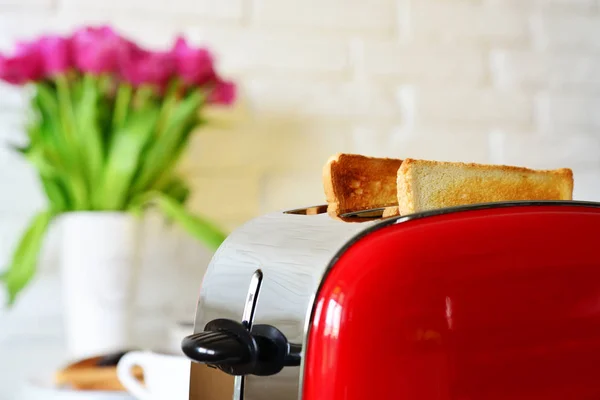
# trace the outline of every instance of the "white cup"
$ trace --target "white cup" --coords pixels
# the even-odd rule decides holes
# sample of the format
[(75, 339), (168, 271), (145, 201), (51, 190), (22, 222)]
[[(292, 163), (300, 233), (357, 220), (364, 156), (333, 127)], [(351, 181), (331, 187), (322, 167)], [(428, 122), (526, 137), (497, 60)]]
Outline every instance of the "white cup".
[[(190, 360), (182, 356), (163, 354), (147, 351), (133, 351), (124, 355), (120, 360), (117, 366), (117, 374), (120, 381), (127, 391), (140, 400), (189, 400), (190, 369), (191, 367)], [(144, 384), (140, 383), (133, 374), (132, 370), (134, 366), (138, 366), (142, 369), (144, 377)]]

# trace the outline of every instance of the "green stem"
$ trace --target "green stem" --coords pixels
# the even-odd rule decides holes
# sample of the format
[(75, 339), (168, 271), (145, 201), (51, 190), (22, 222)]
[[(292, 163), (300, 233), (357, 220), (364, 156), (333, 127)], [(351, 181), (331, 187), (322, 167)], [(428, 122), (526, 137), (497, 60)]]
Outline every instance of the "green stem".
[(111, 74), (107, 73), (103, 74), (99, 77), (99, 89), (103, 96), (108, 96), (108, 93), (110, 93), (111, 85), (113, 82), (113, 78)]
[(56, 75), (55, 79), (57, 90), (59, 106), (59, 111), (62, 123), (62, 128), (66, 143), (73, 152), (73, 174), (74, 182), (73, 186), (74, 208), (78, 211), (86, 208), (88, 204), (88, 194), (85, 179), (84, 171), (81, 167), (81, 158), (80, 147), (76, 135), (76, 122), (68, 80), (64, 74)]
[(151, 192), (146, 192), (134, 197), (129, 204), (128, 208), (130, 212), (136, 215), (141, 215), (143, 211), (152, 201), (159, 193), (158, 192), (150, 191)]
[(114, 132), (118, 131), (123, 125), (126, 118), (129, 107), (131, 100), (133, 90), (131, 85), (126, 83), (121, 83), (118, 88), (115, 103), (115, 109), (113, 115), (112, 127)]
[(57, 89), (59, 105), (59, 110), (62, 123), (62, 127), (67, 138), (72, 144), (76, 141), (75, 134), (75, 117), (72, 104), (68, 81), (64, 75), (57, 75), (55, 78)]
[(101, 96), (100, 89), (102, 77), (97, 77), (91, 74), (85, 74), (82, 83), (82, 95), (76, 104), (78, 129), (80, 134), (79, 141), (83, 165), (85, 169), (88, 185), (88, 193), (91, 199), (94, 199), (97, 188), (102, 172), (104, 160), (104, 154), (105, 150), (101, 130), (99, 123), (99, 106)]
[(179, 79), (175, 79), (170, 82), (165, 96), (163, 102), (159, 115), (157, 125), (157, 134), (160, 135), (177, 102), (178, 94), (179, 89), (181, 85)]
[(142, 85), (136, 89), (132, 103), (133, 107), (138, 110), (145, 108), (145, 107), (154, 94), (154, 88), (149, 85)]

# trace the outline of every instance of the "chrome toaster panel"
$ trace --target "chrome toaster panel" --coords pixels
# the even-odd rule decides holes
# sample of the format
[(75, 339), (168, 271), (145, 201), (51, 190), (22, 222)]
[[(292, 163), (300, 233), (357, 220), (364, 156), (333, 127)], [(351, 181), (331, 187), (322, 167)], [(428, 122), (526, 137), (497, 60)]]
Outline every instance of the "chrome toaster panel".
[[(270, 324), (282, 331), (290, 342), (303, 343), (305, 320), (311, 300), (329, 263), (336, 253), (353, 236), (377, 222), (348, 223), (335, 220), (326, 214), (306, 215), (291, 213), (273, 213), (253, 219), (232, 233), (218, 250), (210, 263), (202, 283), (198, 305), (194, 333), (202, 332), (206, 324), (213, 319), (226, 318), (241, 321), (252, 274), (258, 269), (262, 270), (263, 276), (254, 317), (254, 324)], [(244, 383), (244, 400), (289, 400), (298, 398), (300, 367), (286, 368), (277, 375), (267, 377), (247, 376)], [(237, 378), (236, 387), (239, 392), (241, 378)], [(241, 398), (238, 392), (234, 399)]]

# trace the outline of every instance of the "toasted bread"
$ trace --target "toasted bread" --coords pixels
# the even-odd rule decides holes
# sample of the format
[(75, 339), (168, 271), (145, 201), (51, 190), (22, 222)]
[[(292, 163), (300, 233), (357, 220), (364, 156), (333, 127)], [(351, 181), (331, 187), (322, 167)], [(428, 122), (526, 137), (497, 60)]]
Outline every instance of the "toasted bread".
[(490, 202), (528, 200), (571, 200), (573, 191), (573, 172), (569, 169), (545, 170), (535, 170), (517, 167), (430, 161), (405, 159), (398, 171), (397, 184), (399, 211), (401, 215), (434, 209), (455, 206)]
[(398, 206), (394, 206), (390, 207), (386, 207), (383, 212), (382, 214), (382, 218), (392, 217), (394, 216), (398, 216), (400, 215)]
[(366, 157), (367, 156), (340, 153), (333, 156), (327, 161), (323, 171), (323, 181), (325, 193), (328, 204), (328, 214), (336, 216), (349, 212), (397, 205), (397, 197), (396, 182), (398, 170), (402, 161), (397, 159)]

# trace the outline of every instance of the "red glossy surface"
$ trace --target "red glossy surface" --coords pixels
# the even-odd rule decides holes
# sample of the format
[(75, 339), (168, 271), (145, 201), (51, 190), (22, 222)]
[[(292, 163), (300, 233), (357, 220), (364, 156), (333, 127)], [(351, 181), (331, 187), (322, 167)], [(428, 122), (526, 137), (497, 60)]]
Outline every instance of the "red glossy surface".
[(522, 399), (567, 400), (600, 399), (600, 209), (546, 206), (472, 211), (416, 220), (388, 227), (366, 236), (351, 247), (334, 266), (316, 299), (316, 311), (309, 334), (302, 400), (363, 400), (367, 399), (448, 400), (487, 400)]

